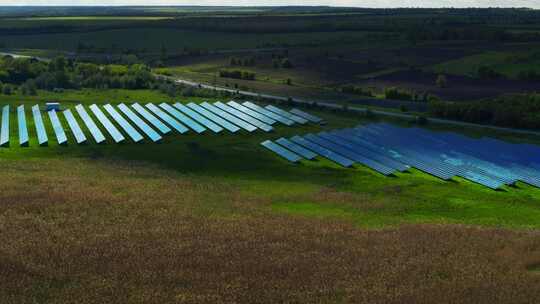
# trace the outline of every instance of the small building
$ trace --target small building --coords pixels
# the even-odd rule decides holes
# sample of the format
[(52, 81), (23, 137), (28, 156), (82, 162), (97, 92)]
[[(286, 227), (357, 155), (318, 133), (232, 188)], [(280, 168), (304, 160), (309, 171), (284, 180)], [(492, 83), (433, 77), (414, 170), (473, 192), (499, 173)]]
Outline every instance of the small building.
[(46, 111), (60, 111), (60, 103), (56, 102), (47, 102), (46, 105)]

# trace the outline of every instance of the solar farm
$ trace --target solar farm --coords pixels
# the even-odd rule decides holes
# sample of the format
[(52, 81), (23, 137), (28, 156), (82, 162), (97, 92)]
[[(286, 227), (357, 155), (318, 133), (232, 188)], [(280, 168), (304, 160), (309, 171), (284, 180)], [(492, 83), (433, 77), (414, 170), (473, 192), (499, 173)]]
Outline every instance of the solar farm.
[[(453, 133), (438, 133), (420, 128), (404, 128), (385, 123), (372, 123), (352, 128), (325, 131), (263, 141), (262, 146), (291, 162), (312, 161), (319, 157), (327, 159), (343, 167), (364, 166), (385, 176), (392, 176), (415, 169), (445, 181), (450, 181), (458, 177), (494, 190), (502, 190), (506, 186), (514, 186), (518, 181), (540, 188), (540, 149), (534, 145), (524, 144), (512, 144), (489, 138), (475, 139)], [(304, 125), (310, 123), (321, 125), (325, 120), (296, 108), (287, 111), (273, 105), (261, 106), (249, 101), (241, 103), (230, 101), (209, 103), (148, 103), (144, 105), (137, 103), (99, 106), (95, 104), (86, 107), (80, 104), (71, 109), (60, 111), (50, 110), (43, 115), (39, 105), (31, 106), (31, 113), (38, 145), (47, 147), (49, 140), (43, 119), (48, 119), (58, 145), (68, 145), (67, 131), (72, 133), (75, 145), (83, 145), (91, 141), (100, 144), (106, 142), (108, 137), (113, 143), (131, 142), (136, 143), (146, 142), (160, 143), (165, 135), (192, 132), (196, 134), (210, 133), (219, 134), (225, 132), (235, 134), (241, 131), (250, 134), (257, 131), (272, 132), (276, 124), (285, 126)], [(30, 136), (25, 106), (17, 106), (18, 145), (28, 148)], [(2, 107), (2, 117), (0, 133), (0, 145), (8, 148), (10, 144), (10, 106)], [(64, 116), (66, 124), (62, 124), (60, 115)]]
[(260, 144), (291, 162), (295, 163), (304, 160), (312, 160), (318, 157), (323, 157), (345, 167), (350, 167), (356, 164), (362, 165), (386, 176), (392, 176), (399, 172), (407, 172), (411, 167), (445, 181), (450, 181), (456, 176), (495, 190), (503, 189), (504, 186), (513, 186), (520, 181), (535, 187), (540, 187), (540, 148), (526, 144), (512, 144), (489, 138), (474, 139), (453, 133), (437, 133), (421, 128), (403, 128), (384, 123), (376, 123), (358, 127), (285, 138), (280, 138), (274, 141), (267, 140)]
[[(51, 110), (46, 112), (46, 118), (38, 105), (31, 106), (31, 112), (37, 141), (40, 146), (47, 146), (50, 140), (47, 135), (44, 119), (49, 119), (55, 136), (55, 141), (60, 145), (68, 145), (68, 139), (67, 132), (71, 132), (76, 144), (87, 144), (90, 138), (97, 144), (104, 143), (108, 137), (115, 143), (130, 141), (136, 143), (147, 141), (154, 143), (160, 142), (165, 135), (175, 133), (183, 134), (190, 132), (201, 134), (208, 132), (217, 134), (225, 132), (234, 134), (243, 131), (250, 133), (257, 131), (270, 132), (274, 130), (273, 124), (279, 123), (289, 127), (295, 124), (306, 124), (310, 120), (320, 123), (311, 115), (295, 108), (291, 113), (271, 105), (263, 107), (250, 102), (239, 103), (232, 101), (227, 103), (217, 102), (212, 104), (207, 102), (182, 104), (178, 103), (171, 104), (165, 103), (156, 104), (150, 103), (143, 105), (136, 103), (129, 105), (123, 103), (116, 105), (107, 104), (101, 107), (95, 104), (86, 107), (80, 104), (71, 109), (60, 111)], [(17, 106), (18, 144), (22, 147), (29, 146), (30, 134), (24, 105)], [(0, 145), (6, 147), (10, 146), (10, 107), (7, 105), (2, 108), (2, 123), (0, 133)], [(67, 126), (62, 125), (59, 115), (64, 115)]]

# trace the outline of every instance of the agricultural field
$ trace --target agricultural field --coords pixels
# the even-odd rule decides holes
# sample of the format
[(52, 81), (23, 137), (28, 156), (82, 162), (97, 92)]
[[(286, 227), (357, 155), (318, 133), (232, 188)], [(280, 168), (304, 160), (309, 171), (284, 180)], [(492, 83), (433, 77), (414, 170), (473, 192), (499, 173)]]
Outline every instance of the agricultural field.
[[(382, 122), (405, 128), (414, 127), (432, 130), (436, 139), (449, 134), (461, 134), (474, 139), (493, 138), (516, 144), (540, 145), (536, 132), (540, 115), (538, 85), (531, 71), (540, 71), (537, 11), (531, 10), (381, 10), (317, 7), (172, 7), (46, 8), (25, 7), (0, 9), (0, 106), (10, 105), (10, 146), (0, 148), (0, 303), (477, 303), (534, 303), (540, 296), (540, 189), (523, 182), (493, 190), (457, 176), (447, 182), (413, 168), (388, 177), (357, 163), (348, 169), (321, 157), (292, 164), (261, 146), (261, 142)], [(49, 115), (42, 110), (49, 145), (39, 146), (30, 107), (58, 101), (63, 109), (93, 105), (224, 102), (235, 99), (288, 109), (295, 107), (324, 119), (324, 123), (287, 126), (275, 123), (273, 131), (166, 134), (158, 144), (147, 139), (135, 144), (123, 130), (126, 141), (117, 145), (99, 123), (98, 127), (106, 136), (106, 142), (98, 145), (83, 126), (88, 142), (78, 146), (63, 114), (58, 116), (67, 133), (67, 145), (58, 145)], [(241, 95), (173, 83), (175, 78), (204, 84), (342, 105), (339, 109)], [(424, 111), (414, 112), (397, 104), (384, 110), (390, 113), (410, 112), (410, 118), (388, 117), (374, 111), (353, 112), (347, 107), (363, 105), (375, 111), (393, 102), (423, 103)], [(531, 135), (459, 124), (434, 124), (433, 116), (461, 120), (529, 129)], [(16, 106), (25, 105), (30, 141), (28, 147), (20, 147)], [(486, 69), (495, 78), (484, 79), (478, 73)], [(401, 99), (388, 98), (389, 89), (393, 89)], [(10, 54), (34, 57), (14, 59)]]

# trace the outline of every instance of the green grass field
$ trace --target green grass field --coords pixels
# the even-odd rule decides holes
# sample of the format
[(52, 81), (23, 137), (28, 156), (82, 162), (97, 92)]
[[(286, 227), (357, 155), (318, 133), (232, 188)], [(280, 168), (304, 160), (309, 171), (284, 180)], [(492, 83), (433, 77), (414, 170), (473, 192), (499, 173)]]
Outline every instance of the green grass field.
[[(514, 52), (503, 52), (491, 51), (480, 54), (466, 57), (441, 63), (433, 66), (427, 69), (436, 72), (475, 77), (479, 68), (483, 66), (489, 67), (511, 79), (516, 79), (521, 72), (533, 71), (540, 72), (540, 59), (532, 57), (535, 53), (532, 51), (518, 53)], [(523, 60), (517, 60), (518, 55)]]
[[(351, 117), (342, 117), (322, 112), (318, 113), (330, 122), (326, 127), (311, 126), (295, 128), (281, 127), (273, 134), (211, 135), (184, 135), (166, 136), (162, 144), (116, 144), (78, 146), (73, 144), (58, 147), (47, 116), (43, 112), (50, 141), (49, 147), (38, 147), (36, 140), (30, 112), (30, 105), (47, 100), (60, 101), (64, 107), (72, 108), (77, 104), (99, 104), (137, 101), (141, 103), (170, 101), (166, 96), (150, 91), (134, 91), (116, 90), (104, 91), (86, 90), (84, 91), (67, 91), (61, 94), (45, 94), (31, 98), (18, 96), (2, 97), (2, 104), (12, 104), (11, 135), (12, 147), (0, 150), (3, 159), (18, 160), (60, 157), (64, 159), (80, 158), (91, 159), (97, 155), (104, 160), (134, 160), (161, 166), (174, 171), (206, 176), (224, 176), (227, 181), (247, 183), (242, 190), (258, 197), (257, 190), (272, 184), (272, 190), (261, 194), (264, 199), (272, 202), (270, 209), (281, 212), (322, 216), (338, 214), (345, 219), (364, 227), (379, 227), (407, 223), (456, 223), (525, 228), (540, 228), (540, 190), (524, 185), (496, 192), (463, 180), (447, 183), (419, 172), (404, 173), (395, 178), (383, 177), (366, 168), (344, 169), (323, 160), (295, 165), (289, 165), (257, 145), (266, 139), (344, 127), (368, 122), (363, 119)], [(25, 103), (32, 140), (28, 148), (17, 147), (18, 141), (15, 106)], [(350, 200), (341, 201), (337, 204), (316, 199), (321, 187), (351, 194)], [(353, 194), (368, 196), (359, 201)], [(68, 131), (69, 142), (74, 143), (74, 139)], [(68, 126), (64, 118), (60, 115), (63, 125)], [(189, 101), (201, 101), (190, 97)], [(364, 205), (363, 200), (372, 202)]]
[[(272, 133), (239, 134), (169, 135), (161, 144), (135, 143), (76, 146), (68, 131), (69, 145), (56, 145), (48, 117), (44, 117), (50, 141), (49, 147), (38, 147), (34, 139), (27, 148), (18, 147), (16, 132), (12, 132), (10, 148), (0, 148), (3, 181), (0, 185), (0, 227), (2, 234), (0, 249), (0, 303), (72, 303), (73, 299), (85, 303), (207, 303), (251, 302), (272, 303), (293, 300), (303, 302), (360, 302), (375, 298), (387, 303), (399, 293), (413, 299), (436, 299), (442, 294), (451, 299), (473, 299), (477, 303), (494, 303), (535, 298), (539, 294), (537, 268), (540, 256), (537, 230), (540, 226), (540, 190), (522, 184), (504, 191), (493, 191), (463, 180), (445, 182), (416, 171), (388, 178), (362, 167), (344, 169), (323, 159), (292, 165), (259, 146), (262, 140), (345, 127), (371, 122), (362, 118), (312, 111), (328, 120), (328, 126), (279, 127)], [(0, 97), (0, 104), (29, 105), (49, 99), (59, 100), (67, 108), (82, 103), (167, 101), (167, 97), (148, 91), (85, 90), (30, 98), (20, 96)], [(16, 131), (16, 117), (11, 113), (11, 129)], [(35, 131), (29, 123), (31, 138), (35, 138)], [(467, 286), (476, 286), (473, 291), (465, 292)]]

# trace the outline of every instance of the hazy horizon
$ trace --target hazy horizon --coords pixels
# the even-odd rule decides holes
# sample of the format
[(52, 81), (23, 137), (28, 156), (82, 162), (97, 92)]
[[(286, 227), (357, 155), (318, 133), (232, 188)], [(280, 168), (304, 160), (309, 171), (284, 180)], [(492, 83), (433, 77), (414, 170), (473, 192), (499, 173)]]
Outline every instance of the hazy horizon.
[(490, 7), (526, 7), (540, 9), (540, 0), (430, 0), (405, 0), (397, 2), (390, 0), (303, 0), (295, 2), (288, 0), (224, 0), (220, 1), (212, 0), (203, 0), (197, 1), (189, 0), (185, 1), (171, 0), (111, 0), (107, 1), (103, 0), (75, 0), (71, 1), (63, 0), (26, 0), (14, 2), (13, 0), (0, 0), (0, 6), (320, 6), (353, 7), (392, 8), (408, 7), (429, 8), (456, 7), (454, 8), (477, 7), (485, 8)]

